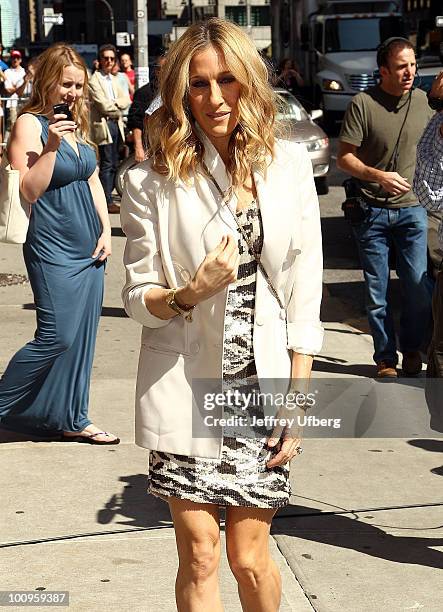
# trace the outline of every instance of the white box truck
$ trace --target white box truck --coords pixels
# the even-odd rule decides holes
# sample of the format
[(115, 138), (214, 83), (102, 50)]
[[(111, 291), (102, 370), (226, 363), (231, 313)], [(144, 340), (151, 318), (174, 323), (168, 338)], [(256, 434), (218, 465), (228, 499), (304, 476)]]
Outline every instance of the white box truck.
[(406, 35), (400, 4), (396, 1), (384, 0), (303, 0), (303, 10), (297, 14), (300, 20), (300, 40), (303, 59), (302, 68), (306, 83), (311, 87), (314, 106), (323, 110), (325, 126), (332, 127), (336, 120), (341, 118), (351, 98), (357, 93), (375, 84), (377, 67), (376, 60), (376, 52), (378, 45), (389, 37)]

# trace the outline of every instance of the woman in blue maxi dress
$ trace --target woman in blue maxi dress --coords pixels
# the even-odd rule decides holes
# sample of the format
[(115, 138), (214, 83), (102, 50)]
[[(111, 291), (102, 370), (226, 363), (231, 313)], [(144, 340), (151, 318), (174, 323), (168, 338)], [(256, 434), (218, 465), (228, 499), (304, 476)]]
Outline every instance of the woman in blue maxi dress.
[[(85, 115), (87, 111), (82, 97), (87, 88), (87, 72), (83, 62), (73, 49), (60, 43), (45, 51), (38, 63), (32, 96), (16, 123), (9, 145), (9, 157), (12, 165), (20, 170), (22, 195), (32, 203), (29, 229), (23, 250), (25, 262), (34, 296), (37, 318), (36, 336), (13, 356), (0, 382), (0, 427), (24, 433), (45, 436), (63, 433), (64, 439), (101, 444), (117, 444), (119, 439), (93, 425), (88, 417), (89, 389), (98, 323), (102, 305), (105, 261), (110, 252), (110, 227), (103, 191), (97, 175), (95, 150), (87, 142)], [(52, 105), (65, 102), (73, 114), (73, 121), (66, 120), (67, 115), (53, 115)]]

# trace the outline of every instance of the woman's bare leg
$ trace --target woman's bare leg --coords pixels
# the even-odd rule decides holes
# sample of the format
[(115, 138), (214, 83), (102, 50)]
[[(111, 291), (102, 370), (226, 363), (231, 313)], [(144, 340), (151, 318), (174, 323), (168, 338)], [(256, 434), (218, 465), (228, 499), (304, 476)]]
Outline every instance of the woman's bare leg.
[(269, 552), (269, 537), (271, 522), (275, 513), (275, 509), (266, 509), (230, 506), (226, 510), (226, 545), (229, 564), (238, 584), (238, 590), (243, 612), (278, 612), (281, 598), (281, 579), (279, 571)]
[(168, 501), (174, 525), (179, 559), (179, 567), (176, 580), (176, 599), (178, 612), (222, 612), (222, 607), (219, 588), (218, 571), (220, 556), (220, 544), (219, 511), (218, 506), (211, 504), (201, 504), (170, 497)]

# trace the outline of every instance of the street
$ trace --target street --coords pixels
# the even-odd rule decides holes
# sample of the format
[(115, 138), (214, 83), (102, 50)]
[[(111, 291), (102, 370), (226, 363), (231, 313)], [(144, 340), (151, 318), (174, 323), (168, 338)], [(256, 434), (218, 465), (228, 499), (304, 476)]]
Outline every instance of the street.
[[(336, 167), (336, 161), (338, 138), (335, 136), (330, 138), (331, 156), (331, 168), (328, 176), (330, 185), (329, 194), (325, 196), (319, 196), (321, 210), (324, 259), (324, 285), (328, 294), (332, 297), (342, 300), (346, 305), (346, 316), (359, 321), (359, 325), (367, 329), (364, 307), (364, 294), (363, 277), (360, 267), (357, 250), (350, 226), (344, 219), (341, 205), (344, 199), (344, 191), (342, 184), (347, 176)], [(325, 311), (321, 319), (325, 320)]]
[[(166, 503), (146, 494), (147, 451), (134, 445), (134, 390), (141, 328), (123, 314), (120, 293), (124, 280), (122, 261), (124, 239), (117, 215), (112, 215), (113, 253), (106, 270), (106, 290), (99, 331), (91, 387), (90, 414), (96, 424), (120, 435), (123, 443), (111, 449), (58, 442), (34, 442), (3, 432), (0, 438), (2, 496), (0, 538), (1, 590), (69, 590), (71, 611), (174, 612), (174, 583), (177, 560), (173, 532)], [(293, 494), (290, 505), (279, 511), (272, 528), (271, 552), (282, 573), (283, 589), (281, 612), (367, 612), (416, 610), (441, 611), (442, 525), (441, 504), (441, 441), (430, 431), (419, 430), (400, 437), (305, 439), (303, 454), (292, 462), (291, 479)], [(343, 175), (334, 169), (334, 159), (329, 195), (320, 197), (325, 253), (325, 286), (322, 316), (327, 336), (321, 353), (315, 361), (314, 378), (337, 377), (350, 382), (358, 379), (374, 388), (371, 338), (367, 335), (363, 303), (363, 282), (352, 237), (341, 210)], [(22, 277), (25, 273), (20, 245), (0, 245), (0, 273), (9, 274), (9, 281), (0, 286), (1, 319), (0, 372), (15, 351), (33, 336), (35, 325), (32, 292)], [(226, 612), (240, 611), (236, 587), (223, 550), (221, 569), (222, 591)], [(386, 401), (376, 412), (400, 424), (399, 405)], [(416, 414), (428, 415), (422, 399), (416, 404)], [(410, 397), (421, 390), (405, 388)]]

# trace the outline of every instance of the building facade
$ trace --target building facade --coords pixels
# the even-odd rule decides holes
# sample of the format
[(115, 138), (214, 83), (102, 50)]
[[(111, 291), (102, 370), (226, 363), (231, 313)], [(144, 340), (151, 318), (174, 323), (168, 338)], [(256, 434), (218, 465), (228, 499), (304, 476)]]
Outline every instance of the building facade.
[(202, 20), (214, 16), (226, 19), (235, 23), (246, 30), (255, 42), (257, 48), (261, 50), (268, 50), (271, 43), (271, 21), (270, 0), (168, 0), (162, 4), (165, 17), (173, 20), (174, 26), (169, 38), (171, 42), (177, 39), (190, 23)]
[[(116, 0), (1, 0), (2, 11), (4, 6), (16, 5), (22, 32), (21, 46), (27, 48), (30, 44), (36, 47), (60, 40), (80, 44), (102, 44), (106, 42), (116, 42), (116, 32), (134, 33), (134, 0), (123, 1)], [(236, 23), (247, 31), (259, 49), (268, 48), (271, 42), (271, 0), (150, 0), (146, 2), (149, 19), (148, 32), (162, 38), (162, 45), (166, 46), (177, 38), (190, 23), (214, 16), (225, 18)], [(44, 19), (55, 14), (63, 15), (63, 24), (45, 24)], [(8, 17), (8, 25), (12, 19)]]
[(0, 24), (1, 28), (0, 37), (2, 44), (5, 48), (12, 48), (20, 38), (21, 31), (20, 14), (19, 0), (1, 0), (0, 5)]

